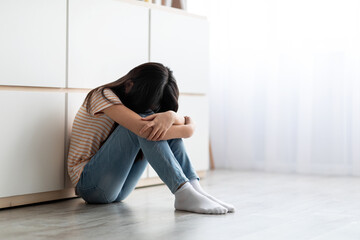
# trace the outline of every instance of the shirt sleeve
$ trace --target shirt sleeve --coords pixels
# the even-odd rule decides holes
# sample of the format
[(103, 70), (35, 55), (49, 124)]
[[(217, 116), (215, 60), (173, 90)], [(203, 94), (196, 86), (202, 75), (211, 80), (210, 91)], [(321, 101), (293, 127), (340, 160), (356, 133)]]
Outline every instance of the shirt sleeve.
[(104, 88), (104, 94), (108, 100), (107, 100), (102, 96), (101, 89), (99, 89), (93, 93), (93, 94), (90, 100), (90, 106), (89, 111), (92, 116), (98, 115), (100, 114), (104, 114), (102, 111), (107, 108), (113, 105), (119, 104), (123, 104), (122, 103), (116, 94), (108, 88)]

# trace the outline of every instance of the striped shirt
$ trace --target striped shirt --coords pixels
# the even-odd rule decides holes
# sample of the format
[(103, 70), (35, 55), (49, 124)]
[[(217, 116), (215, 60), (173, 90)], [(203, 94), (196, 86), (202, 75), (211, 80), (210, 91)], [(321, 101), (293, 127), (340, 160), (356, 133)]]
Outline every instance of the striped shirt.
[(68, 154), (67, 165), (70, 178), (73, 184), (76, 185), (79, 180), (84, 167), (90, 160), (95, 153), (99, 150), (101, 146), (107, 138), (115, 122), (101, 111), (115, 104), (121, 104), (120, 100), (109, 88), (105, 88), (104, 94), (111, 102), (108, 101), (101, 95), (101, 88), (94, 92), (90, 100), (90, 105), (89, 112), (86, 111), (86, 102), (83, 103), (76, 115), (73, 123)]

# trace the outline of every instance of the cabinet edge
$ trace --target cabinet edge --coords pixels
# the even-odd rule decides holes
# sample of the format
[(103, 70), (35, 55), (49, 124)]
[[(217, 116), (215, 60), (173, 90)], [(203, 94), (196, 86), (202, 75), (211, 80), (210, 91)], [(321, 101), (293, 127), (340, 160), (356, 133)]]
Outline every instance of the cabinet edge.
[(76, 197), (73, 187), (68, 189), (65, 189), (61, 190), (45, 192), (37, 193), (22, 195), (6, 197), (0, 198), (0, 209), (2, 208), (6, 208), (30, 204), (43, 202), (56, 200), (68, 198)]
[[(51, 201), (65, 199), (78, 197), (75, 194), (74, 188), (69, 188), (67, 189), (53, 191), (37, 193), (22, 195), (7, 197), (0, 198), (0, 209), (31, 204), (37, 203), (41, 203)], [(137, 188), (147, 187), (164, 184), (159, 177), (152, 177), (148, 178), (140, 179), (136, 187)], [(200, 178), (204, 178), (206, 175), (206, 170), (202, 171), (196, 171)]]
[[(46, 87), (28, 86), (0, 85), (0, 91), (13, 91), (34, 92), (48, 92), (69, 93), (87, 93), (93, 89), (89, 88), (70, 88), (50, 87)], [(181, 97), (182, 96), (205, 96), (208, 94), (205, 92), (192, 93), (188, 92), (180, 92)]]

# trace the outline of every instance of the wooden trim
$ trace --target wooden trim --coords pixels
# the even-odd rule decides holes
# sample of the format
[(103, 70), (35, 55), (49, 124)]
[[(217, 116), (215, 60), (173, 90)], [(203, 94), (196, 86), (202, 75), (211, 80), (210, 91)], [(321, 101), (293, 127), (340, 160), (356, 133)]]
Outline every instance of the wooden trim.
[(55, 191), (46, 192), (30, 194), (16, 196), (0, 198), (0, 208), (6, 208), (10, 207), (23, 205), (36, 203), (61, 199), (68, 198), (76, 197), (73, 187), (68, 189), (66, 189)]
[(0, 85), (0, 91), (24, 91), (43, 92), (64, 92), (68, 93), (69, 92), (86, 93), (90, 91), (92, 89), (84, 88), (70, 88), (50, 87), (45, 87), (27, 86), (23, 86), (5, 85)]
[[(37, 92), (55, 92), (74, 93), (87, 93), (93, 89), (90, 88), (65, 88), (49, 87), (45, 87), (25, 86), (3, 85), (0, 85), (0, 91), (18, 91)], [(190, 93), (182, 92), (181, 91), (180, 96), (206, 96), (206, 94), (204, 93)]]
[[(74, 93), (86, 93), (90, 92), (93, 88), (66, 88), (48, 87), (44, 87), (24, 86), (4, 85), (0, 85), (0, 91), (16, 91), (35, 92), (55, 92)], [(206, 96), (206, 94), (204, 93), (191, 93), (181, 92), (180, 95), (183, 96)]]
[(209, 149), (210, 163), (210, 169), (213, 170), (215, 169), (215, 165), (213, 155), (211, 143), (210, 139), (209, 141)]
[[(65, 189), (56, 191), (45, 192), (15, 196), (7, 197), (0, 198), (0, 209), (31, 204), (51, 201), (63, 199), (74, 198), (76, 197), (74, 188)], [(164, 184), (159, 177), (152, 177), (148, 178), (140, 179), (136, 187), (137, 188), (147, 187)], [(206, 171), (196, 171), (200, 178), (204, 178), (206, 175)]]

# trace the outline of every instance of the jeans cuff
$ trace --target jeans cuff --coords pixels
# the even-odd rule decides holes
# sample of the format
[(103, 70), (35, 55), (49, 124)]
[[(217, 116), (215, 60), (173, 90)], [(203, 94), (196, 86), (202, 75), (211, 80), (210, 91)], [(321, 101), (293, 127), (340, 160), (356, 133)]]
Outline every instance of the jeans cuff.
[(181, 184), (185, 182), (188, 182), (189, 180), (189, 179), (185, 177), (186, 178), (178, 179), (178, 180), (176, 184), (174, 185), (173, 189), (170, 189), (173, 194), (175, 194), (175, 193), (178, 189)]
[(199, 181), (200, 181), (200, 177), (197, 175), (194, 175), (187, 177), (189, 180), (196, 179)]

